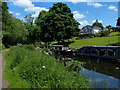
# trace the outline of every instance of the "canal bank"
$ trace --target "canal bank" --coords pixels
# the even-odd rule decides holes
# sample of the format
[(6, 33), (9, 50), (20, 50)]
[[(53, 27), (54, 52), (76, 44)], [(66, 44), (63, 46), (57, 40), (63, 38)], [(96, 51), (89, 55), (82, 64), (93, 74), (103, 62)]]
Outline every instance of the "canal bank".
[(79, 67), (81, 68), (80, 72), (84, 74), (82, 75), (86, 78), (89, 78), (93, 80), (93, 81), (89, 83), (89, 85), (95, 88), (120, 88), (120, 68), (119, 63), (117, 63), (105, 62), (105, 58), (104, 60), (100, 59), (102, 60), (97, 60), (96, 58), (80, 57), (68, 54), (60, 53), (56, 53), (55, 51), (54, 56), (54, 57), (65, 62), (67, 61), (67, 62), (71, 60), (75, 60), (83, 62), (85, 62), (85, 65)]

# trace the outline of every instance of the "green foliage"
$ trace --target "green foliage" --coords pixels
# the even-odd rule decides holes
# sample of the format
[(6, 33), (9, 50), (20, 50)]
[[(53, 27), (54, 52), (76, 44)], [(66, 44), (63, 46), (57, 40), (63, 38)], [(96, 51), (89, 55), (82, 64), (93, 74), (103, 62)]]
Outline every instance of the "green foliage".
[(73, 18), (73, 13), (72, 15), (70, 8), (65, 4), (61, 3), (57, 3), (53, 5), (48, 12), (44, 11), (41, 11), (37, 19), (36, 20), (36, 25), (40, 27), (41, 31), (41, 40), (44, 42), (59, 41), (57, 42), (62, 41), (63, 41), (67, 39), (69, 39), (78, 34), (79, 32), (79, 26), (78, 28), (79, 23)]
[(78, 73), (81, 69), (80, 65), (81, 66), (86, 64), (84, 62), (76, 61), (68, 61), (70, 62), (66, 62), (68, 70), (71, 71), (78, 71)]
[(120, 17), (119, 19), (118, 17), (116, 26), (120, 26)]
[(5, 50), (5, 47), (3, 43), (2, 45), (2, 40), (0, 38), (0, 53), (4, 48)]
[(5, 47), (9, 47), (15, 45), (16, 45), (19, 43), (25, 44), (28, 43), (26, 44), (30, 43), (29, 44), (37, 42), (40, 42), (40, 31), (38, 27), (34, 25), (33, 24), (33, 20), (34, 18), (30, 15), (25, 16), (25, 18), (26, 22), (21, 21), (20, 19), (16, 19), (16, 18), (12, 16), (13, 15), (9, 13), (8, 10), (7, 3), (3, 2), (2, 8), (3, 10), (2, 16), (3, 15), (2, 19), (3, 19), (2, 23), (3, 29), (3, 36), (2, 41), (5, 46)]
[(8, 47), (12, 45), (16, 45), (18, 43), (24, 43), (26, 41), (27, 37), (26, 38), (27, 32), (23, 22), (20, 20), (13, 17), (8, 11), (7, 3), (6, 2), (2, 2), (2, 11), (3, 9), (2, 16), (2, 23), (3, 37), (2, 41), (6, 48), (7, 47)]
[[(24, 16), (25, 20), (29, 26), (34, 25), (33, 24), (34, 16), (33, 18), (31, 14), (28, 14), (30, 15), (26, 15), (25, 18)], [(29, 28), (31, 27), (27, 27)]]
[(108, 30), (103, 31), (99, 33), (99, 34), (100, 37), (104, 37), (109, 35), (109, 37), (111, 32), (112, 34), (113, 30), (112, 29), (108, 29)]
[(76, 66), (80, 66), (86, 64), (84, 62), (76, 61), (69, 61), (71, 62), (67, 62), (67, 66), (69, 66), (73, 64)]
[(100, 37), (104, 37), (109, 35), (110, 32), (106, 30), (107, 31), (104, 31), (100, 32)]
[(100, 24), (97, 19), (95, 23), (94, 22), (92, 26), (96, 26), (102, 28), (103, 30), (103, 26), (101, 22)]
[(120, 34), (119, 32), (113, 32), (108, 35), (110, 36), (119, 36)]
[(25, 42), (30, 43), (40, 42), (40, 31), (38, 27), (34, 25), (33, 24), (34, 17), (32, 17), (31, 13), (30, 15), (26, 15), (25, 18), (25, 22), (26, 20), (25, 24), (27, 31), (28, 35), (27, 33), (27, 41)]
[[(22, 21), (13, 17), (12, 17), (7, 20), (10, 20), (9, 23), (7, 22), (9, 24), (5, 24), (6, 30), (3, 34), (4, 35), (2, 40), (4, 45), (6, 46), (4, 47), (9, 47), (9, 45), (16, 45), (18, 43), (24, 43), (26, 41), (27, 37), (26, 38), (27, 32), (27, 31)], [(4, 29), (3, 30), (4, 32)]]
[(34, 45), (28, 46), (29, 45), (25, 46), (26, 45), (22, 46), (13, 47), (6, 53), (5, 58), (7, 63), (6, 64), (6, 74), (5, 72), (6, 78), (9, 82), (9, 88), (88, 88), (87, 84), (88, 80), (82, 77), (80, 72), (68, 72), (67, 68), (65, 68), (63, 64), (59, 63), (58, 61), (54, 59), (54, 57), (46, 55), (40, 51), (35, 49), (33, 46)]
[(120, 42), (115, 42), (117, 43), (111, 43), (107, 45), (109, 46), (120, 46)]

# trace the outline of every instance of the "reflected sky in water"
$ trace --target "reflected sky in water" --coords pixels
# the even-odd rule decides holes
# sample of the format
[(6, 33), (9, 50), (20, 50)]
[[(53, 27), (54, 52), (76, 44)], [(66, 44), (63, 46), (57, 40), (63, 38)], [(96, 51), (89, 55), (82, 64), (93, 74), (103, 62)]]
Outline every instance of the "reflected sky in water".
[(105, 60), (107, 59), (103, 60), (104, 59), (97, 61), (97, 59), (80, 57), (76, 57), (71, 55), (61, 54), (55, 54), (55, 57), (60, 60), (68, 60), (66, 59), (77, 60), (83, 62), (85, 62), (85, 65), (79, 67), (81, 67), (81, 72), (83, 73), (83, 77), (90, 79), (93, 79), (91, 80), (93, 81), (89, 82), (89, 86), (93, 88), (119, 88), (118, 90), (120, 90), (120, 64), (119, 63), (115, 63), (109, 62), (111, 60)]
[(92, 71), (93, 70), (89, 70), (82, 67), (81, 72), (82, 72), (84, 77), (92, 79), (92, 81), (88, 84), (94, 88), (120, 88), (120, 79), (114, 78), (110, 76), (107, 76), (107, 75)]

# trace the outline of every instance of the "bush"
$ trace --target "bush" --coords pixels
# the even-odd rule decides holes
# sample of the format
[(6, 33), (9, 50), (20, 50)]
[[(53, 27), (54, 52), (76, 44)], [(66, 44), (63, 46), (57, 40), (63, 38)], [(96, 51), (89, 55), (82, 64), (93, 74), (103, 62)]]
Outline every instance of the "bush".
[(108, 44), (108, 46), (120, 46), (120, 42), (118, 42), (114, 43)]
[(104, 37), (109, 35), (110, 31), (109, 33), (109, 30), (104, 31), (100, 32), (100, 37)]
[(64, 68), (64, 65), (59, 63), (58, 61), (54, 59), (54, 57), (46, 55), (40, 51), (33, 49), (33, 47), (31, 44), (30, 46), (26, 45), (27, 46), (21, 46), (13, 47), (6, 53), (5, 58), (7, 61), (7, 67), (6, 65), (7, 72), (6, 70), (7, 79), (10, 83), (10, 87), (15, 88), (51, 88), (88, 88), (87, 84), (88, 80), (84, 78), (82, 78), (82, 74), (79, 72), (72, 72), (74, 71), (69, 72), (65, 66)]

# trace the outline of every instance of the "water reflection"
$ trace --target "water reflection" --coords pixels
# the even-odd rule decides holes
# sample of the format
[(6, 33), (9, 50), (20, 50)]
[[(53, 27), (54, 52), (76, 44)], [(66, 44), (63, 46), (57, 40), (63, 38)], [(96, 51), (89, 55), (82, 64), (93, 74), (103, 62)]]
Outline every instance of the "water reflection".
[(103, 62), (106, 60), (101, 60), (93, 58), (92, 59), (88, 58), (75, 56), (71, 55), (63, 54), (57, 54), (56, 52), (55, 56), (57, 59), (62, 60), (68, 60), (68, 61), (72, 59), (82, 61), (86, 63), (83, 67), (81, 65), (82, 70), (81, 68), (81, 72), (82, 72), (84, 77), (94, 79), (92, 80), (94, 81), (89, 84), (91, 85), (95, 88), (117, 88), (119, 87), (120, 89), (120, 65), (119, 65), (120, 63), (113, 63)]
[(87, 64), (83, 66), (85, 67), (84, 68), (94, 71), (100, 73), (110, 76), (120, 79), (120, 65), (119, 64), (104, 62), (99, 60), (98, 62), (95, 58), (95, 60), (91, 60), (90, 58), (82, 58), (82, 60), (80, 60), (80, 57), (77, 59), (81, 61), (83, 61)]

